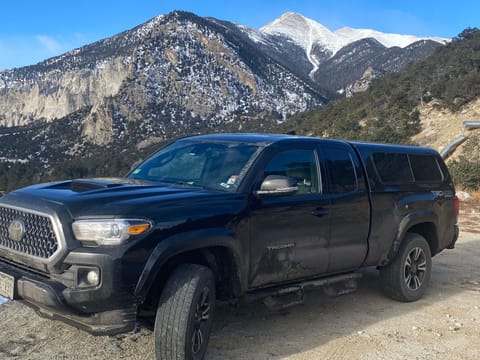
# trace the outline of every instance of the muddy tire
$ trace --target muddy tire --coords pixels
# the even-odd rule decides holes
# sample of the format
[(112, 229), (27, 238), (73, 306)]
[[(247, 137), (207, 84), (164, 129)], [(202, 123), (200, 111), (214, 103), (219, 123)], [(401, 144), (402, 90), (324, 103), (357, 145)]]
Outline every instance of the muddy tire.
[(191, 264), (183, 264), (174, 270), (167, 282), (160, 298), (155, 320), (154, 336), (155, 340), (155, 354), (157, 360), (198, 360), (203, 359), (208, 342), (212, 324), (212, 319), (215, 303), (215, 283), (213, 273), (207, 267)]
[(430, 279), (432, 268), (431, 253), (430, 248), (425, 238), (418, 234), (412, 233), (407, 233), (406, 237), (401, 245), (398, 253), (394, 260), (386, 266), (380, 269), (380, 278), (382, 287), (385, 294), (393, 299), (405, 302), (411, 302), (420, 299), (423, 295), (428, 285)]

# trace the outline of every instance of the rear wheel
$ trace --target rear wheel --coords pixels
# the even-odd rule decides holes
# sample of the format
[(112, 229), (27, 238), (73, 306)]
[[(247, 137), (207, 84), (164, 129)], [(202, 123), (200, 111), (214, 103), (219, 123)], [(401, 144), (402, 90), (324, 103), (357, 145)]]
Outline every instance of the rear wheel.
[(380, 276), (382, 287), (386, 295), (396, 300), (407, 302), (416, 301), (422, 297), (428, 285), (430, 278), (432, 265), (430, 248), (425, 238), (418, 234), (408, 232), (403, 242), (395, 259), (388, 265), (380, 269)]
[(191, 264), (184, 264), (175, 269), (167, 282), (160, 299), (156, 314), (154, 335), (155, 339), (155, 351), (157, 360), (169, 360), (173, 359), (198, 360), (203, 359), (206, 349), (211, 329), (213, 312), (215, 304), (215, 285), (213, 273), (209, 268), (203, 266)]

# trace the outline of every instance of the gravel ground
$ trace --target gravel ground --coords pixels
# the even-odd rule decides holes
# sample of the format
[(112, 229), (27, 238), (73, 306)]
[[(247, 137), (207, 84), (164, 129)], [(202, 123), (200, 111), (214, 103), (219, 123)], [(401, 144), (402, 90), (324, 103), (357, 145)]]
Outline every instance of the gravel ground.
[[(325, 297), (321, 291), (308, 292), (305, 304), (291, 309), (285, 314), (270, 313), (262, 304), (252, 304), (238, 308), (222, 307), (217, 309), (214, 327), (206, 359), (442, 359), (480, 359), (480, 232), (478, 226), (480, 219), (479, 207), (472, 206), (464, 210), (461, 223), (462, 233), (455, 250), (447, 250), (434, 258), (431, 284), (424, 297), (415, 303), (400, 303), (384, 297), (379, 288), (378, 273), (373, 269), (367, 269), (356, 293), (336, 298)], [(0, 359), (153, 359), (153, 336), (150, 330), (142, 328), (135, 332), (124, 335), (111, 337), (94, 337), (63, 323), (40, 318), (30, 309), (16, 302), (9, 302), (0, 306), (0, 323), (2, 327), (0, 341)]]

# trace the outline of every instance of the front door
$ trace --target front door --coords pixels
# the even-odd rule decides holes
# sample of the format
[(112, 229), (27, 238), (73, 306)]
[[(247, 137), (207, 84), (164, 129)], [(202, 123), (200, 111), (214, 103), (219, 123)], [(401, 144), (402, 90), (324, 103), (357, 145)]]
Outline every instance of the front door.
[(294, 195), (267, 197), (257, 198), (254, 202), (251, 214), (251, 249), (249, 284), (251, 288), (303, 278), (325, 273), (328, 268), (329, 212), (330, 201), (321, 192), (322, 184), (317, 155), (313, 148), (284, 149), (273, 155), (265, 168), (264, 177), (271, 175), (278, 175), (291, 176), (297, 180), (298, 192)]

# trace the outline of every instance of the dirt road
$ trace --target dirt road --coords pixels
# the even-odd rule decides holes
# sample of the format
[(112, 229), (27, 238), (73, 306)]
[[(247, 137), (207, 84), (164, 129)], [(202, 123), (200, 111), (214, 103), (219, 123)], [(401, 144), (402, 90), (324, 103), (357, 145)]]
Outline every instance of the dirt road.
[[(271, 314), (262, 304), (253, 304), (236, 309), (228, 307), (218, 308), (214, 328), (206, 359), (430, 359), (480, 359), (480, 233), (477, 229), (480, 222), (480, 215), (474, 208), (472, 213), (462, 221), (463, 232), (455, 250), (447, 250), (434, 258), (431, 284), (423, 299), (414, 303), (400, 303), (384, 297), (379, 288), (378, 275), (374, 269), (368, 269), (356, 293), (336, 298), (327, 298), (319, 291), (307, 293), (306, 304), (291, 309), (287, 314)], [(34, 312), (18, 303), (11, 302), (0, 306), (0, 359), (153, 359), (153, 341), (151, 331), (142, 328), (138, 332), (114, 337), (94, 337), (62, 323), (39, 318)]]

